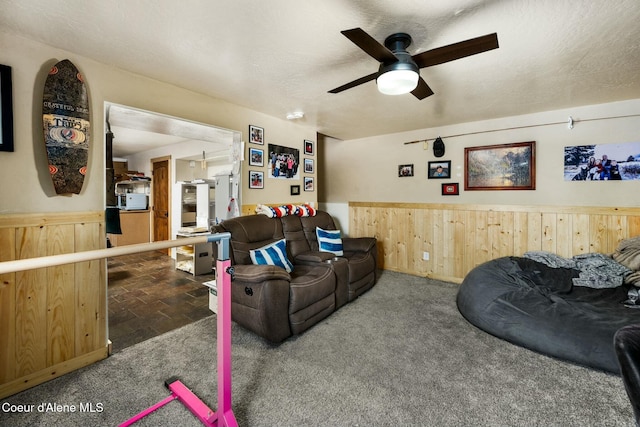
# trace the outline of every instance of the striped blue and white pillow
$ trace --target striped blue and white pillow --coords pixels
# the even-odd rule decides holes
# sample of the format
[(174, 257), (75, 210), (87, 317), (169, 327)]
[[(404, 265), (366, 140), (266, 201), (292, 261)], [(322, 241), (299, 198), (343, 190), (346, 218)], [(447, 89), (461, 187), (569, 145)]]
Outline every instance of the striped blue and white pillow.
[(319, 246), (319, 250), (322, 252), (330, 252), (338, 256), (343, 256), (343, 245), (340, 230), (326, 230), (316, 227), (316, 233)]
[(257, 265), (270, 265), (282, 267), (289, 273), (293, 271), (293, 266), (287, 257), (286, 248), (286, 242), (284, 238), (275, 242), (260, 248), (254, 250), (250, 250), (250, 257), (253, 263)]

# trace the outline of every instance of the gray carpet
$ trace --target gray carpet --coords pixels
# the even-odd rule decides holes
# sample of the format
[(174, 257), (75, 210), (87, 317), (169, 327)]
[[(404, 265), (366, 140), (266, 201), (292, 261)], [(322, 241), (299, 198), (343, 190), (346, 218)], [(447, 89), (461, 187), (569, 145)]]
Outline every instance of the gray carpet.
[[(619, 377), (566, 363), (515, 346), (482, 332), (465, 321), (455, 307), (457, 285), (385, 271), (378, 284), (370, 291), (305, 333), (278, 346), (270, 345), (238, 326), (233, 326), (233, 407), (237, 421), (244, 426), (633, 426), (632, 411)], [(164, 380), (177, 375), (199, 396), (215, 410), (216, 395), (215, 320), (213, 316), (126, 349), (101, 362), (6, 399), (2, 403), (35, 405), (35, 413), (0, 413), (0, 426), (115, 426), (167, 396)], [(201, 426), (199, 422), (178, 402), (173, 402), (135, 426)], [(56, 403), (64, 405), (102, 404), (102, 412), (39, 413), (36, 406), (41, 403)]]

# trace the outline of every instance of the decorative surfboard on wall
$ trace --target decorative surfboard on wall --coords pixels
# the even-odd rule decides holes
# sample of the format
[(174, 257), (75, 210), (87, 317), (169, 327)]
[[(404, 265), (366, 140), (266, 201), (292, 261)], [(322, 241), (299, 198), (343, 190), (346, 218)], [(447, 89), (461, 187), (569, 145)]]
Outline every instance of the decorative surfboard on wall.
[(89, 100), (86, 86), (82, 75), (70, 60), (63, 60), (54, 65), (49, 72), (45, 82), (43, 94), (43, 122), (44, 138), (48, 159), (49, 169), (53, 182), (56, 194), (79, 194), (82, 188), (87, 169), (90, 138), (90, 119)]

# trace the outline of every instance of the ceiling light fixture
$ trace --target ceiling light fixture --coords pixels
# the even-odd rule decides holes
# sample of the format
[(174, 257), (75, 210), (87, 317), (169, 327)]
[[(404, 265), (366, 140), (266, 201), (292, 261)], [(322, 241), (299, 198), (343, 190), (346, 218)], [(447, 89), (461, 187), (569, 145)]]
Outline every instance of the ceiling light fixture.
[(287, 114), (286, 117), (288, 120), (295, 120), (304, 117), (304, 113), (299, 111), (298, 112), (294, 112), (290, 113)]
[[(417, 87), (419, 76), (418, 72), (413, 70), (399, 68), (401, 69), (392, 69), (380, 75), (377, 79), (377, 84), (379, 92), (388, 95), (399, 95), (408, 93), (412, 91)], [(392, 65), (401, 64), (400, 62)]]
[(390, 63), (380, 65), (379, 72), (377, 79), (377, 84), (379, 92), (388, 95), (399, 95), (411, 92), (417, 87), (419, 78), (419, 68), (407, 51), (407, 47), (411, 44), (411, 37), (405, 33), (399, 33), (389, 36), (385, 41), (385, 46), (392, 51), (397, 61)]

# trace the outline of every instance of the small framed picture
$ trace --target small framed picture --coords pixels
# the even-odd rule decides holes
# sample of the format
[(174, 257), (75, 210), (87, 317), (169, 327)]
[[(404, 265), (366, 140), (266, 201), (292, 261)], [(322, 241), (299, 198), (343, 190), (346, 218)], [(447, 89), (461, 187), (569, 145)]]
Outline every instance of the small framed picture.
[(314, 142), (309, 140), (304, 140), (304, 154), (309, 155), (314, 155)]
[(12, 88), (12, 71), (11, 67), (4, 65), (0, 65), (0, 151), (14, 152), (14, 146), (13, 119)]
[(304, 172), (307, 173), (313, 173), (314, 171), (314, 160), (312, 159), (304, 159)]
[(249, 164), (252, 166), (264, 166), (264, 159), (263, 161), (264, 152), (262, 149), (250, 148), (250, 159)]
[(414, 176), (414, 165), (412, 164), (406, 164), (404, 165), (399, 165), (398, 168), (398, 176), (401, 177), (409, 177)]
[(459, 183), (443, 183), (442, 186), (442, 195), (445, 196), (455, 195), (459, 195)]
[(446, 179), (451, 178), (451, 161), (428, 161), (428, 179)]
[(294, 196), (295, 195), (300, 195), (300, 186), (298, 185), (291, 185), (290, 188), (290, 195)]
[(260, 171), (249, 171), (249, 188), (252, 189), (263, 189), (264, 187), (264, 172)]
[(312, 177), (304, 177), (304, 191), (314, 191), (314, 178)]
[(260, 127), (252, 125), (249, 125), (249, 142), (256, 144), (264, 145), (264, 129)]

